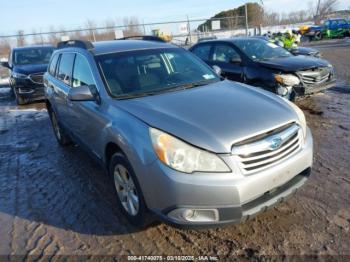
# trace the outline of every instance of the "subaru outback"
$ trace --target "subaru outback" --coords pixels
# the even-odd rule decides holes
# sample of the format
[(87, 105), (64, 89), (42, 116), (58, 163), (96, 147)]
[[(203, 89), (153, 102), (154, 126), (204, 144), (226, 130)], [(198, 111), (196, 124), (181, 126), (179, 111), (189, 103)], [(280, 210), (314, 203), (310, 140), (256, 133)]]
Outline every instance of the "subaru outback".
[(244, 221), (289, 197), (307, 181), (311, 170), (313, 150), (312, 136), (301, 110), (289, 101), (264, 90), (220, 78), (215, 71), (189, 51), (145, 36), (143, 40), (118, 40), (94, 43), (81, 41), (61, 42), (54, 53), (44, 80), (46, 88), (47, 107), (55, 135), (60, 145), (65, 146), (73, 141), (89, 151), (107, 171), (114, 185), (117, 202), (122, 213), (135, 225), (143, 226), (151, 221), (160, 220), (177, 226), (196, 227), (216, 226)]

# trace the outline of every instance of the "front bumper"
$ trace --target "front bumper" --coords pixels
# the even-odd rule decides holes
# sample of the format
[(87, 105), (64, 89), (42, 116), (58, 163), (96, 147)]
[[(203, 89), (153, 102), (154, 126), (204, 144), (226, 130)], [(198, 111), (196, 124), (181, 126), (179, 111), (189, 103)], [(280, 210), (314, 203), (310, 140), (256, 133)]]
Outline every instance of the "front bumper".
[(43, 99), (45, 98), (44, 85), (40, 84), (33, 83), (31, 80), (27, 79), (22, 79), (10, 77), (10, 85), (14, 90), (17, 94), (23, 97), (31, 99)]
[(298, 96), (315, 94), (316, 93), (324, 91), (335, 86), (336, 86), (336, 79), (333, 79), (331, 80), (321, 84), (315, 85), (304, 85), (293, 87)]
[[(312, 164), (313, 148), (312, 134), (308, 129), (306, 141), (302, 149), (297, 153), (291, 156), (281, 163), (255, 174), (249, 175), (240, 175), (232, 164), (232, 157), (228, 155), (223, 158), (230, 166), (233, 171), (232, 173), (219, 174), (207, 174), (203, 173), (189, 174), (183, 174), (173, 170), (163, 165), (160, 161), (156, 161), (148, 170), (149, 173), (140, 178), (146, 203), (149, 209), (155, 213), (160, 219), (173, 225), (189, 227), (206, 227), (215, 226), (232, 223), (238, 223), (246, 220), (286, 199), (303, 186), (309, 177)], [(197, 222), (187, 221), (173, 217), (172, 215), (177, 209), (204, 210), (215, 210), (217, 217), (216, 221)]]

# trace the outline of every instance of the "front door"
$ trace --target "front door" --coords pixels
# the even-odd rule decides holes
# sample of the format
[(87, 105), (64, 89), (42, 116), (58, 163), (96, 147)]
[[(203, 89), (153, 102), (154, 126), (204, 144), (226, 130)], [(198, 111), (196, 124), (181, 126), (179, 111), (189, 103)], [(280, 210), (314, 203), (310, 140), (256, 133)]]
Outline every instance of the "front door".
[[(69, 110), (69, 123), (73, 130), (76, 137), (80, 142), (99, 158), (102, 157), (98, 151), (101, 142), (99, 139), (107, 122), (105, 119), (101, 106), (95, 101), (70, 101), (68, 106)], [(87, 59), (82, 54), (77, 54), (73, 68), (72, 89), (81, 86), (90, 86), (91, 89), (97, 88), (96, 85), (93, 74)]]
[(221, 68), (223, 73), (223, 77), (225, 77), (231, 80), (241, 82), (243, 81), (243, 76), (242, 72), (243, 72), (240, 55), (235, 51), (235, 49), (228, 44), (222, 43), (218, 43), (214, 45), (214, 47), (210, 63), (211, 66), (217, 65)]

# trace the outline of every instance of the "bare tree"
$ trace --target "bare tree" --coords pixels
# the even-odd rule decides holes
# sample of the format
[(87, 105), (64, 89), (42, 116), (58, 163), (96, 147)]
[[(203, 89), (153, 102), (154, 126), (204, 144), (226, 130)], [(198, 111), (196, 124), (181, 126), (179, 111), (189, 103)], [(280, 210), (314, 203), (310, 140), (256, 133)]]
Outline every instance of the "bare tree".
[(124, 35), (125, 37), (132, 36), (143, 35), (142, 30), (139, 25), (140, 25), (139, 21), (137, 17), (125, 17), (123, 20), (125, 28), (124, 31)]
[(7, 57), (11, 49), (10, 39), (8, 38), (2, 38), (0, 41), (0, 57)]
[(32, 34), (33, 34), (32, 38), (32, 42), (35, 44), (43, 44), (44, 42), (43, 36), (40, 32), (39, 34), (35, 29), (33, 31), (32, 29)]
[(26, 44), (24, 33), (24, 31), (23, 30), (19, 30), (17, 33), (17, 38), (16, 36), (17, 44), (18, 47), (23, 46)]
[(85, 35), (84, 34), (81, 30), (80, 32), (81, 28), (78, 28), (77, 31), (73, 32), (70, 32), (68, 35), (69, 39), (84, 40), (88, 40), (89, 36)]
[(115, 26), (115, 22), (111, 19), (109, 19), (105, 21), (105, 28), (107, 28), (98, 34), (98, 39), (101, 40), (113, 40), (115, 37), (115, 32), (114, 28)]
[(338, 0), (317, 0), (317, 3), (315, 7), (313, 8), (314, 12), (314, 19), (315, 23), (319, 23), (320, 21), (326, 17), (326, 15), (334, 11), (335, 11), (336, 7), (338, 4)]
[(92, 41), (96, 41), (96, 35), (97, 33), (95, 29), (97, 27), (95, 22), (89, 19), (88, 19), (85, 24), (86, 28), (87, 28), (87, 32), (88, 40)]
[(48, 37), (49, 44), (50, 43), (54, 45), (56, 45), (60, 40), (60, 38), (57, 33), (55, 33), (56, 30), (54, 26), (50, 26), (50, 27), (49, 31), (51, 32)]
[(280, 14), (276, 12), (266, 12), (265, 10), (264, 15), (264, 24), (267, 25), (276, 25), (280, 24)]

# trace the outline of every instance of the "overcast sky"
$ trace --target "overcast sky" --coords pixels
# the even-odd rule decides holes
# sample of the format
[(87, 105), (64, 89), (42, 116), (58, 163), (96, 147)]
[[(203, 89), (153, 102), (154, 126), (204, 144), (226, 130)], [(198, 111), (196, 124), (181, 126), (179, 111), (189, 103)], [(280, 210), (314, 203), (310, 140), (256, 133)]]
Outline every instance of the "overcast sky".
[[(130, 16), (137, 16), (141, 22), (152, 22), (178, 20), (185, 19), (187, 14), (190, 18), (205, 18), (210, 17), (220, 11), (234, 8), (248, 1), (240, 0), (154, 0), (150, 1), (144, 0), (82, 0), (1, 0), (0, 19), (0, 35), (14, 33), (21, 29), (29, 33), (34, 29), (44, 31), (48, 30), (51, 25), (68, 29), (73, 29), (79, 26), (84, 26), (88, 18), (95, 21), (100, 25), (103, 25), (106, 19), (119, 20), (121, 24), (123, 17)], [(269, 10), (280, 12), (287, 12), (305, 9), (306, 11), (309, 2), (317, 2), (317, 0), (263, 0), (265, 7)], [(346, 9), (350, 8), (350, 0), (339, 0), (338, 9)]]

